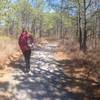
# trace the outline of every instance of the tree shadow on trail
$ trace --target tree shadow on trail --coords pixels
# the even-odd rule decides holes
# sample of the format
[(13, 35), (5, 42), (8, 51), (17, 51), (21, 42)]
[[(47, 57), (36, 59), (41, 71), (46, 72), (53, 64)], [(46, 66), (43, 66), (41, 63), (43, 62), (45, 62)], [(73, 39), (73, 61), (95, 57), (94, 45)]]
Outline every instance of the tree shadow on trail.
[(20, 69), (20, 71), (25, 72), (25, 63), (22, 59), (22, 58), (19, 59), (15, 61), (11, 61), (10, 64), (7, 65), (10, 66), (16, 69), (16, 71)]
[[(69, 85), (71, 81), (70, 82), (70, 78), (66, 77), (69, 80), (65, 80), (65, 78), (64, 74), (58, 71), (57, 71), (53, 73), (48, 71), (42, 70), (44, 69), (39, 68), (38, 71), (32, 71), (32, 74), (29, 74), (26, 76), (27, 75), (23, 76), (25, 75), (19, 76), (14, 76), (15, 78), (15, 80), (19, 80), (20, 82), (21, 83), (16, 86), (19, 92), (23, 90), (24, 91), (26, 91), (26, 95), (29, 94), (29, 98), (31, 98), (31, 100), (32, 100), (32, 98), (39, 100), (57, 100), (55, 99), (62, 100), (67, 100), (65, 99), (71, 100), (69, 99), (76, 100), (82, 100), (82, 96), (81, 98), (82, 94), (80, 93), (75, 93), (69, 92), (64, 89), (65, 85)], [(11, 98), (16, 98), (15, 96)]]
[[(30, 73), (26, 75), (14, 75), (14, 80), (18, 80), (19, 82), (20, 83), (16, 85), (16, 88), (18, 93), (13, 94), (12, 98), (15, 98), (19, 100), (21, 96), (23, 98), (22, 100), (25, 98), (30, 98), (27, 100), (35, 100), (33, 99), (40, 100), (99, 100), (100, 98), (100, 97), (95, 94), (93, 88), (94, 88), (92, 84), (97, 84), (97, 83), (88, 79), (77, 78), (72, 75), (66, 75), (68, 74), (64, 73), (63, 68), (65, 68), (69, 70), (72, 68), (77, 67), (82, 67), (80, 66), (76, 66), (77, 61), (72, 60), (60, 61), (55, 61), (54, 59), (51, 61), (47, 61), (43, 59), (39, 59), (37, 58), (33, 60), (35, 62), (31, 62), (36, 66), (31, 67), (31, 75)], [(18, 66), (16, 62), (12, 62), (13, 66), (15, 66), (15, 68), (21, 69), (23, 71), (22, 65), (21, 67), (19, 64), (19, 60), (18, 62)], [(53, 70), (48, 68), (51, 66), (51, 68), (55, 64), (57, 69), (54, 68)], [(46, 66), (48, 66), (49, 67), (45, 69)], [(100, 88), (100, 86), (98, 87), (95, 88)], [(78, 63), (80, 63), (79, 60)], [(72, 74), (71, 71), (70, 74)], [(42, 64), (43, 62), (43, 66)]]
[(83, 59), (74, 59), (70, 60), (66, 59), (68, 60), (65, 60), (55, 61), (58, 62), (58, 66), (61, 67), (62, 67), (64, 74), (71, 77), (72, 79), (72, 84), (73, 84), (79, 87), (78, 89), (81, 89), (79, 90), (84, 91), (84, 95), (88, 97), (89, 98), (91, 99), (89, 100), (99, 100), (100, 98), (100, 82), (96, 75), (99, 75), (97, 67), (98, 69), (99, 67), (98, 65), (98, 68), (94, 62)]
[(6, 92), (9, 86), (9, 83), (5, 81), (4, 82), (0, 82), (0, 100), (9, 100), (9, 97), (7, 97)]

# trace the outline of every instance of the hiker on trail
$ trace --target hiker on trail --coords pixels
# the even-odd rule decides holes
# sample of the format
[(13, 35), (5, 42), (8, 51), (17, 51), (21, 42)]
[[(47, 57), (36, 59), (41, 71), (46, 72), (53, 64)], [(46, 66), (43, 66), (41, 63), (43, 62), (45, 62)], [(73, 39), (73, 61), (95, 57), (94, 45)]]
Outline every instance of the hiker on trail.
[(25, 71), (28, 72), (29, 72), (30, 68), (30, 64), (31, 50), (32, 46), (34, 46), (33, 43), (34, 45), (34, 40), (31, 34), (30, 34), (24, 29), (23, 28), (22, 32), (19, 37), (19, 42), (18, 40), (20, 48), (21, 49), (25, 59), (26, 66)]

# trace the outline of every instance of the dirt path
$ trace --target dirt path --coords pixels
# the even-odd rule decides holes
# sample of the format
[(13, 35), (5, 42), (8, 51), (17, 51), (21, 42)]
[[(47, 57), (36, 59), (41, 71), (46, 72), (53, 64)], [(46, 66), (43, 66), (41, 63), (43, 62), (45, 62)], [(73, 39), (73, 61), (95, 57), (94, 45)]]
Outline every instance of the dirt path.
[[(10, 73), (4, 76), (3, 75), (5, 81), (2, 81), (0, 84), (0, 100), (85, 100), (80, 93), (76, 93), (68, 91), (66, 91), (65, 86), (70, 87), (72, 86), (71, 79), (63, 73), (62, 67), (58, 65), (60, 64), (55, 60), (54, 55), (55, 52), (58, 45), (58, 43), (54, 42), (56, 43), (49, 43), (45, 45), (42, 49), (38, 50), (32, 52), (31, 61), (31, 71), (27, 74), (26, 75), (23, 71), (24, 65), (23, 59), (21, 59), (18, 61), (13, 62), (10, 64), (14, 66), (14, 68), (10, 70)], [(2, 77), (1, 75), (0, 77)]]

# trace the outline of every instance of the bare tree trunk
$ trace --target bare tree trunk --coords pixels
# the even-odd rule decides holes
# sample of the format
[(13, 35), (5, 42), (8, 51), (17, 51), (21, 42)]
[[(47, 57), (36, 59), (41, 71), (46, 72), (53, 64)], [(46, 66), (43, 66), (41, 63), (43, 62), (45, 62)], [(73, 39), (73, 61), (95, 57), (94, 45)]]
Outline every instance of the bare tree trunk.
[(84, 5), (83, 18), (83, 39), (82, 48), (85, 53), (87, 47), (86, 44), (87, 39), (87, 35), (86, 22), (86, 0), (83, 0)]
[(42, 20), (40, 18), (40, 22), (39, 33), (40, 37), (42, 37)]
[(97, 30), (96, 28), (98, 36), (100, 39), (100, 12), (99, 9), (96, 16), (97, 18)]
[(36, 32), (35, 29), (36, 18), (34, 18), (32, 24), (31, 30), (35, 37)]
[(61, 1), (61, 10), (60, 15), (61, 19), (60, 26), (61, 24), (60, 29), (61, 38), (63, 38), (63, 18), (62, 20), (63, 16), (63, 5), (64, 1), (62, 0)]
[(80, 50), (82, 50), (82, 37), (81, 24), (81, 17), (80, 13), (81, 13), (80, 9), (81, 9), (79, 0), (78, 1), (78, 34), (79, 38)]

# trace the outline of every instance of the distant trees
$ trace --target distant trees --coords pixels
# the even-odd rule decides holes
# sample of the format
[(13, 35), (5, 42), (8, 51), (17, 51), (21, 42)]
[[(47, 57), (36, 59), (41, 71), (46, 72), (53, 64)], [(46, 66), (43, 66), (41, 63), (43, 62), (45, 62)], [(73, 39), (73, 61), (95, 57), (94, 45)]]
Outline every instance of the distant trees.
[[(92, 15), (96, 14), (96, 16), (100, 16), (100, 13), (96, 13), (98, 12), (99, 9), (100, 11), (99, 5), (98, 7), (97, 2), (100, 6), (100, 2), (96, 0), (77, 0), (78, 8), (77, 12), (78, 10), (78, 21), (77, 19), (78, 23), (78, 32), (79, 36), (78, 34), (79, 37), (80, 49), (84, 51), (86, 51), (87, 47), (87, 42), (89, 38), (88, 39), (89, 35), (90, 34), (94, 33), (95, 34), (94, 37), (95, 39), (95, 35), (98, 33), (100, 33), (94, 30), (100, 29), (97, 27), (100, 27), (99, 25), (100, 21), (99, 19), (100, 19), (99, 17), (96, 17)], [(97, 23), (94, 23), (98, 20), (98, 26)], [(96, 19), (96, 21), (92, 20), (95, 19)]]
[(78, 7), (78, 31), (79, 37), (80, 49), (84, 51), (85, 53), (87, 46), (86, 48), (87, 34), (87, 10), (91, 4), (91, 0), (76, 0), (78, 5), (77, 9)]
[[(49, 36), (53, 34), (55, 37), (62, 38), (64, 37), (64, 33), (66, 33), (68, 29), (71, 25), (71, 21), (68, 21), (71, 19), (68, 15), (64, 9), (65, 9), (65, 0), (59, 2), (60, 9), (59, 7), (54, 7), (50, 5), (48, 5), (48, 2), (44, 0), (17, 0), (16, 2), (12, 2), (12, 0), (4, 0), (7, 2), (5, 3), (2, 1), (1, 0), (0, 6), (2, 9), (2, 13), (6, 12), (2, 16), (0, 13), (1, 21), (3, 21), (8, 31), (7, 33), (14, 34), (18, 34), (22, 27), (28, 27), (26, 28), (34, 34), (34, 35), (42, 37), (40, 36), (44, 35), (49, 35)], [(2, 6), (8, 6), (6, 7), (2, 8), (4, 7)], [(51, 2), (50, 0), (49, 4)], [(7, 10), (7, 12), (4, 11)]]
[(80, 45), (80, 49), (84, 51), (86, 51), (87, 47), (87, 43), (92, 33), (95, 34), (94, 37), (100, 37), (100, 1), (98, 0), (17, 0), (14, 2), (11, 1), (13, 0), (0, 0), (0, 25), (5, 25), (2, 27), (5, 27), (6, 31), (6, 33), (14, 34), (18, 34), (22, 28), (23, 27), (25, 27), (36, 36), (38, 37), (45, 36), (52, 36), (58, 38), (65, 38), (68, 33), (73, 35), (77, 37)]
[(70, 8), (68, 2), (68, 0), (45, 0), (49, 3), (48, 4), (54, 11), (57, 16), (55, 22), (56, 20), (56, 24), (57, 28), (56, 26), (57, 30), (56, 28), (56, 33), (58, 36), (58, 37), (63, 39), (64, 38), (66, 37), (64, 36), (68, 33), (71, 33), (69, 31), (71, 27), (72, 29), (73, 23), (72, 16), (70, 14), (70, 10), (69, 12)]
[[(55, 11), (56, 12), (58, 13), (59, 11), (60, 18), (59, 16), (60, 24), (59, 22), (60, 30), (60, 36), (61, 38), (64, 37), (63, 30), (65, 29), (62, 27), (65, 27), (64, 21), (69, 18), (71, 18), (70, 22), (75, 22), (74, 23), (74, 24), (72, 23), (73, 25), (72, 24), (71, 29), (75, 24), (76, 22), (77, 28), (75, 25), (74, 28), (75, 30), (76, 28), (76, 31), (80, 46), (80, 49), (84, 51), (85, 52), (87, 48), (87, 45), (88, 37), (91, 31), (91, 35), (93, 30), (94, 32), (95, 30), (95, 34), (96, 34), (100, 34), (100, 11), (99, 13), (100, 9), (100, 1), (98, 0), (59, 0), (59, 2), (55, 3), (57, 1), (53, 0), (55, 1), (51, 0), (47, 0), (51, 6)], [(66, 17), (65, 19), (64, 15), (65, 17), (65, 12), (67, 16)], [(93, 25), (96, 26), (92, 29), (93, 26), (91, 26), (92, 25)], [(93, 22), (91, 23), (92, 22), (88, 20), (92, 20)], [(92, 24), (90, 25), (90, 27), (89, 29), (89, 24)], [(67, 24), (67, 28), (69, 28), (68, 26)], [(95, 20), (93, 21), (92, 19), (93, 19)], [(95, 36), (94, 34), (94, 39), (95, 37)], [(73, 20), (74, 19), (76, 20)], [(95, 22), (95, 25), (94, 24)], [(74, 32), (75, 34), (75, 31)]]

